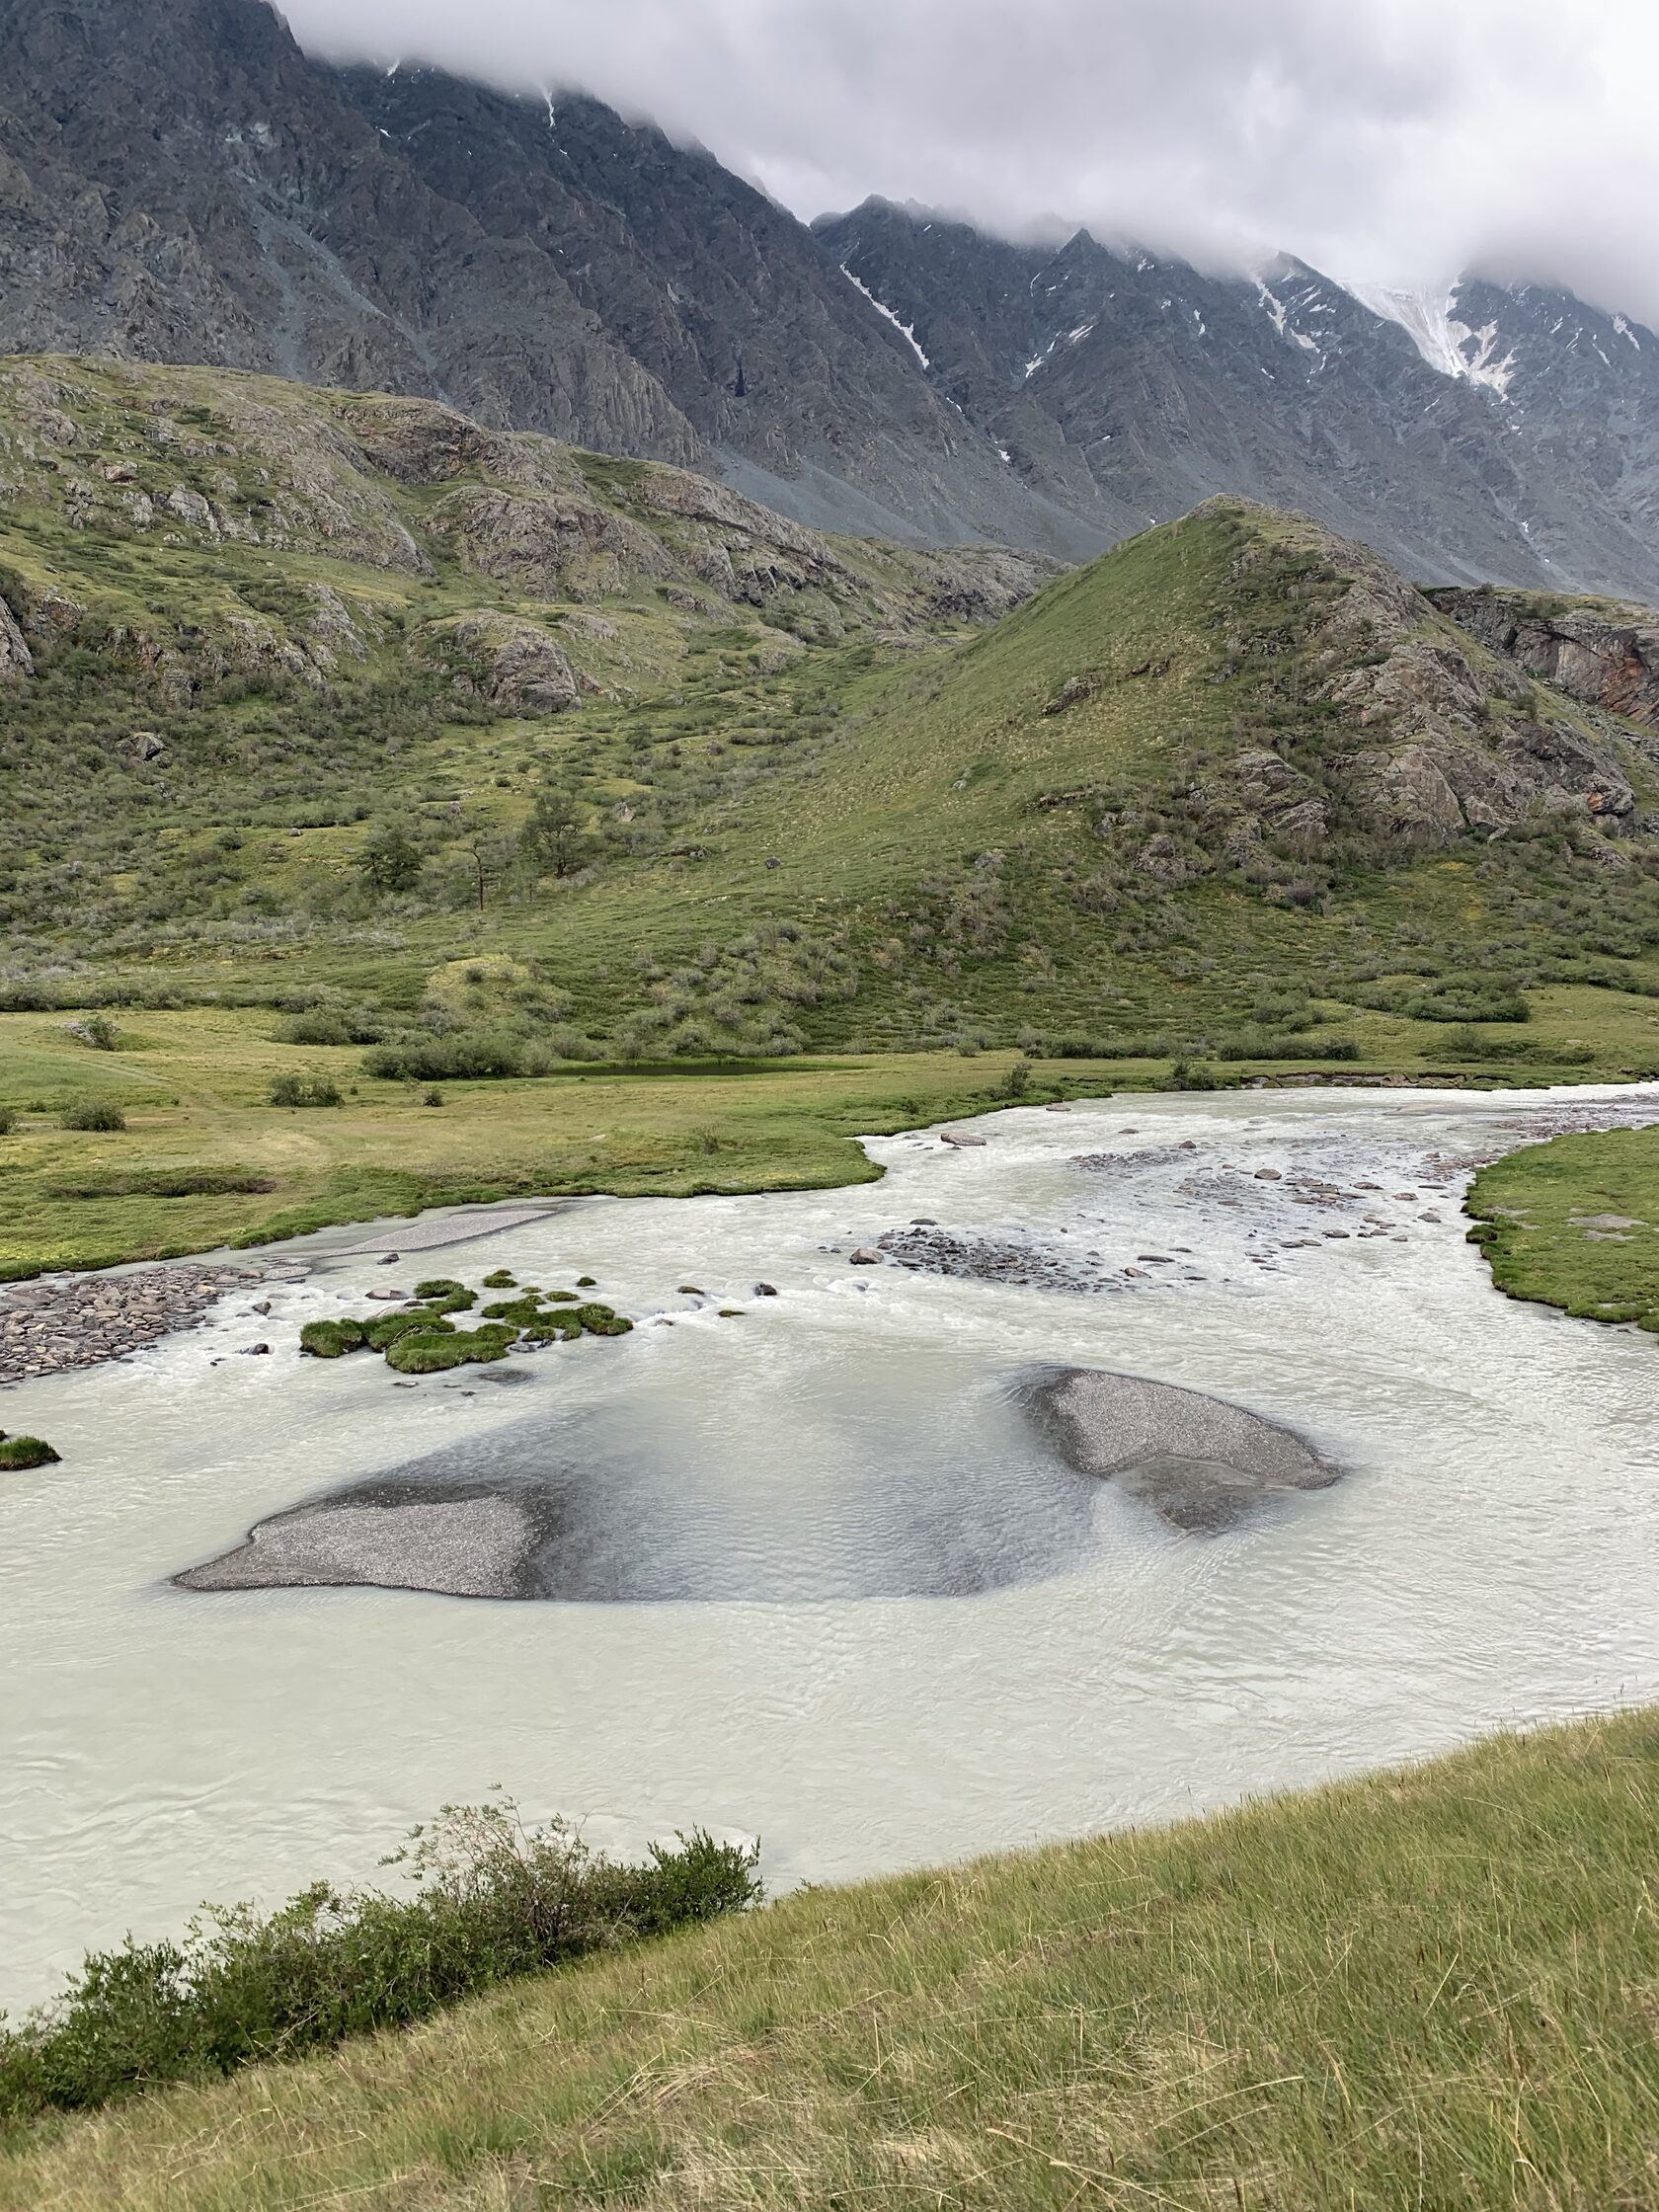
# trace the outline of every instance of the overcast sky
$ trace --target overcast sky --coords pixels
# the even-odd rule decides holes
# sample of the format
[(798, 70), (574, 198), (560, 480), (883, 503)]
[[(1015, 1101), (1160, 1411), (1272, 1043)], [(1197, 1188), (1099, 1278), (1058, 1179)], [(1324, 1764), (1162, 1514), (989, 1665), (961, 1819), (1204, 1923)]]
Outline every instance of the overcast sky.
[(1659, 321), (1659, 139), (1652, 122), (1659, 9), (1651, 0), (283, 0), (296, 35), (315, 51), (430, 60), (510, 86), (577, 85), (702, 143), (804, 216), (851, 205), (872, 193), (964, 212), (988, 227), (1018, 234), (1058, 217), (1216, 263), (1283, 246), (1347, 281), (1429, 282), (1469, 264), (1571, 282), (1592, 297)]

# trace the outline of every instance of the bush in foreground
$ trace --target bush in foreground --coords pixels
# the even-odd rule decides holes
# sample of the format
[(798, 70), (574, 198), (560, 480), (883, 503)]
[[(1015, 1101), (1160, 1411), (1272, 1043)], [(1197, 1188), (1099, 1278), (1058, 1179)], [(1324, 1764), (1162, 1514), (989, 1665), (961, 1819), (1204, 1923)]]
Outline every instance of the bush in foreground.
[(411, 1897), (312, 1886), (267, 1917), (251, 1906), (207, 1908), (182, 1942), (136, 1943), (87, 1957), (62, 2000), (0, 2033), (0, 2124), (27, 2121), (46, 2111), (90, 2108), (163, 2083), (206, 2079), (417, 2020), (475, 1992), (598, 1951), (746, 1909), (760, 1898), (753, 1852), (695, 1833), (671, 1848), (655, 1845), (643, 1865), (621, 1865), (590, 1851), (561, 1823), (527, 1829), (511, 1803), (480, 1808), (449, 1808), (389, 1863), (407, 1863), (419, 1886)]

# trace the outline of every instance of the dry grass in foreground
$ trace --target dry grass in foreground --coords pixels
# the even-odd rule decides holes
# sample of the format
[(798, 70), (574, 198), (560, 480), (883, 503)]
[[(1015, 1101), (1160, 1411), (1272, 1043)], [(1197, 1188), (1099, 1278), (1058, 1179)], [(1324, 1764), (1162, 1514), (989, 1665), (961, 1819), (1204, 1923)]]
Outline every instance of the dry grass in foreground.
[(1179, 1827), (792, 1899), (751, 1917), (503, 1991), (412, 2032), (356, 2043), (327, 2058), (154, 2098), (18, 2145), (0, 2163), (0, 2207), (262, 2212), (262, 2208), (1136, 2208), (1648, 2207), (1659, 2203), (1659, 1712), (1643, 1712), (1477, 1747), (1443, 1762)]

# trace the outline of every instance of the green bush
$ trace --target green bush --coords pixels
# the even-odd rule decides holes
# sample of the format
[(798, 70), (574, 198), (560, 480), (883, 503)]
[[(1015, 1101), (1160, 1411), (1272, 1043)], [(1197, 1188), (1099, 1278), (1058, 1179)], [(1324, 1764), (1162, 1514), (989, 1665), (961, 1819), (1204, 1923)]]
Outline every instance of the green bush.
[(1361, 1056), (1358, 1041), (1348, 1037), (1321, 1038), (1293, 1033), (1278, 1036), (1247, 1032), (1221, 1045), (1218, 1050), (1218, 1058), (1226, 1062), (1258, 1060), (1285, 1061), (1356, 1062)]
[(464, 1029), (445, 1034), (392, 1041), (366, 1054), (363, 1070), (373, 1078), (431, 1083), (445, 1080), (486, 1080), (518, 1077), (526, 1073), (527, 1049), (523, 1040), (506, 1030)]
[(104, 1012), (92, 1012), (78, 1017), (66, 1025), (68, 1033), (92, 1049), (102, 1051), (116, 1051), (120, 1038), (118, 1028)]
[(342, 1104), (342, 1093), (334, 1080), (324, 1076), (304, 1076), (285, 1072), (274, 1078), (270, 1086), (269, 1101), (272, 1106), (285, 1108), (335, 1108)]
[(1213, 1068), (1201, 1063), (1178, 1057), (1171, 1066), (1171, 1088), (1177, 1091), (1199, 1092), (1214, 1091), (1227, 1086)]
[(107, 1101), (85, 1101), (72, 1106), (63, 1113), (60, 1124), (67, 1131), (98, 1133), (117, 1133), (125, 1131), (127, 1124), (120, 1108)]
[(0, 1431), (0, 1471), (25, 1471), (50, 1464), (60, 1463), (60, 1456), (50, 1445), (40, 1439), (31, 1437), (8, 1437)]
[(0, 2033), (0, 2124), (106, 2104), (164, 2082), (204, 2081), (423, 2018), (474, 1993), (580, 1957), (747, 1909), (761, 1898), (753, 1853), (695, 1831), (631, 1867), (592, 1853), (562, 1823), (531, 1830), (508, 1805), (446, 1809), (430, 1831), (417, 1830), (403, 1855), (419, 1886), (409, 1898), (314, 1885), (269, 1916), (250, 1906), (205, 1911), (182, 1942), (126, 1943), (120, 1950), (88, 1955), (65, 1997)]
[(300, 1333), (300, 1348), (302, 1353), (316, 1358), (335, 1359), (363, 1348), (369, 1341), (368, 1326), (355, 1319), (324, 1319), (305, 1324)]

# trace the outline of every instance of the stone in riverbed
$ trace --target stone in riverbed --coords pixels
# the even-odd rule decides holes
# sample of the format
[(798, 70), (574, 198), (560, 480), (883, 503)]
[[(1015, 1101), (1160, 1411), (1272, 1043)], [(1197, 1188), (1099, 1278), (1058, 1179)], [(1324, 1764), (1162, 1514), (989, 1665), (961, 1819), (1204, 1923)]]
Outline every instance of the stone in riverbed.
[(1023, 1388), (1024, 1408), (1068, 1463), (1083, 1473), (1110, 1480), (1144, 1500), (1170, 1526), (1189, 1534), (1218, 1534), (1240, 1525), (1273, 1494), (1328, 1488), (1340, 1479), (1339, 1471), (1295, 1433), (1226, 1400), (1147, 1379), (1091, 1370), (1063, 1368), (1046, 1371)]

